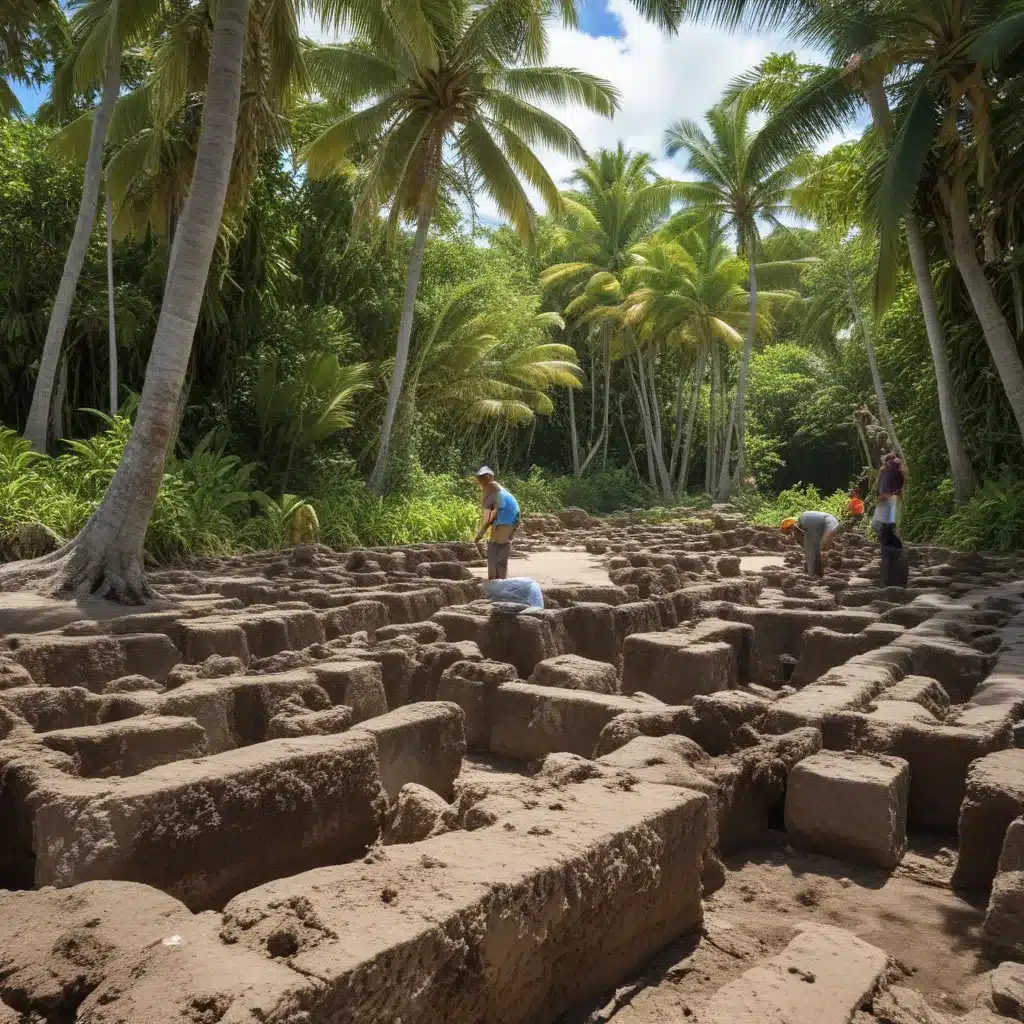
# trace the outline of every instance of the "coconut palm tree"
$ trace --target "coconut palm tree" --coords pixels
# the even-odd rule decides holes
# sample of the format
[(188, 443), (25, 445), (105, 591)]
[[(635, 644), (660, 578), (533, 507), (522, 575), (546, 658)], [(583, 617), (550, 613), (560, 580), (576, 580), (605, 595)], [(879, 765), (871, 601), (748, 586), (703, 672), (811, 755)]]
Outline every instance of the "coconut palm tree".
[[(790, 191), (809, 166), (806, 158), (774, 147), (750, 124), (753, 108), (747, 98), (740, 96), (715, 108), (706, 115), (710, 136), (698, 123), (683, 119), (668, 128), (664, 137), (668, 154), (686, 153), (689, 170), (698, 174), (699, 181), (685, 183), (685, 194), (697, 208), (721, 219), (735, 234), (738, 248), (748, 261), (749, 291), (751, 297), (747, 337), (742, 356), (736, 394), (727, 425), (724, 454), (717, 486), (718, 500), (728, 500), (734, 480), (742, 480), (745, 462), (745, 398), (751, 353), (758, 326), (757, 266), (761, 248), (762, 225), (780, 225), (779, 217), (787, 211)], [(730, 455), (734, 431), (740, 440), (735, 474), (730, 477)]]
[[(638, 334), (649, 334), (670, 348), (680, 348), (691, 353), (693, 370), (685, 431), (682, 426), (682, 398), (684, 373), (679, 374), (676, 422), (670, 464), (675, 493), (683, 493), (688, 482), (696, 412), (710, 362), (728, 348), (743, 349), (743, 330), (749, 327), (751, 295), (743, 286), (749, 277), (747, 261), (735, 255), (727, 244), (722, 222), (712, 219), (690, 226), (681, 218), (661, 231), (651, 242), (638, 245), (632, 251), (633, 264), (623, 277), (629, 292), (622, 304), (622, 317)], [(793, 292), (760, 290), (756, 333), (763, 338), (771, 332), (770, 307), (796, 298)], [(714, 425), (709, 419), (708, 461), (713, 465), (715, 452)]]
[(161, 310), (135, 425), (120, 464), (97, 510), (72, 542), (50, 556), (30, 563), (12, 563), (0, 570), (0, 585), (9, 590), (41, 581), (49, 588), (108, 596), (126, 602), (141, 602), (152, 595), (143, 568), (143, 543), (160, 486), (194, 334), (229, 184), (242, 81), (242, 62), (250, 0), (219, 0), (211, 51), (202, 134), (193, 185), (176, 232)]
[[(831, 66), (810, 75), (777, 113), (771, 135), (788, 137), (789, 144), (802, 146), (823, 139), (850, 121), (861, 101), (867, 102), (876, 131), (888, 148), (893, 148), (896, 136), (884, 84), (893, 70), (915, 68), (919, 77), (926, 68), (963, 66), (964, 55), (969, 55), (972, 30), (978, 46), (993, 59), (1012, 43), (1014, 17), (994, 17), (1011, 6), (999, 0), (945, 6), (940, 0), (925, 0), (924, 4), (814, 3), (809, 0), (692, 0), (688, 10), (694, 18), (710, 18), (731, 28), (764, 29), (787, 28), (805, 40), (832, 52)], [(881, 309), (890, 296), (896, 225), (901, 215), (936, 373), (940, 413), (955, 492), (961, 501), (969, 495), (976, 483), (960, 430), (945, 347), (945, 340), (920, 223), (912, 202), (929, 144), (919, 131), (927, 120), (927, 113), (920, 114), (912, 158), (919, 161), (913, 191), (895, 190), (886, 183), (886, 206), (889, 211), (876, 278), (876, 304)], [(1016, 391), (1024, 384), (1024, 372), (1008, 350), (996, 320), (985, 338), (1001, 352), (1003, 370)], [(985, 38), (979, 38), (978, 15), (997, 21)], [(986, 302), (984, 272), (972, 278), (979, 301)], [(945, 48), (933, 34), (960, 35)], [(962, 257), (972, 272), (971, 253), (962, 245)]]
[(160, 0), (83, 0), (71, 20), (71, 44), (69, 53), (56, 73), (54, 82), (55, 100), (58, 106), (64, 106), (71, 92), (83, 93), (98, 82), (102, 83), (99, 101), (92, 118), (89, 147), (85, 165), (83, 189), (75, 228), (50, 318), (24, 435), (36, 451), (46, 451), (52, 398), (67, 326), (95, 220), (102, 173), (103, 150), (111, 117), (120, 92), (122, 48), (143, 40), (162, 4)]
[(557, 313), (537, 311), (536, 302), (524, 298), (513, 304), (485, 293), (485, 285), (470, 283), (454, 289), (423, 338), (415, 345), (404, 401), (412, 408), (418, 400), (432, 410), (445, 410), (469, 425), (498, 420), (514, 426), (531, 425), (537, 415), (549, 415), (555, 410), (549, 392), (556, 388), (579, 389), (581, 373), (573, 347), (549, 341), (550, 333), (564, 330), (564, 322)]
[(314, 83), (323, 95), (350, 103), (354, 111), (336, 122), (306, 148), (302, 156), (312, 176), (348, 173), (359, 151), (371, 150), (362, 166), (355, 216), (355, 228), (364, 227), (389, 203), (392, 228), (406, 218), (415, 224), (394, 368), (370, 488), (381, 494), (387, 484), (391, 436), (408, 362), (416, 298), (428, 234), (445, 171), (454, 162), (469, 169), (527, 243), (533, 240), (537, 218), (523, 183), (536, 187), (550, 208), (560, 210), (562, 197), (531, 147), (542, 143), (574, 158), (584, 155), (578, 139), (570, 129), (534, 104), (539, 101), (578, 104), (607, 116), (617, 108), (617, 93), (607, 82), (573, 69), (543, 66), (546, 49), (541, 13), (524, 0), (440, 0), (422, 9), (435, 52), (427, 57), (417, 53), (408, 27), (395, 22), (364, 25), (352, 42), (311, 50), (307, 58)]
[(672, 200), (679, 195), (679, 184), (662, 178), (653, 172), (653, 158), (647, 154), (631, 153), (620, 143), (616, 150), (602, 150), (586, 158), (570, 179), (573, 189), (563, 193), (564, 212), (554, 249), (567, 259), (545, 269), (539, 281), (544, 289), (557, 290), (565, 301), (565, 312), (573, 326), (596, 325), (603, 370), (603, 424), (599, 442), (581, 464), (574, 442), (574, 466), (587, 465), (599, 446), (603, 452), (602, 461), (606, 466), (609, 437), (611, 358), (610, 322), (592, 314), (598, 306), (616, 306), (621, 298), (617, 281), (631, 262), (630, 248), (645, 239), (669, 213)]
[(35, 87), (44, 83), (48, 77), (47, 65), (56, 58), (67, 44), (67, 22), (59, 0), (5, 0), (0, 19), (0, 116), (7, 117), (21, 116), (24, 111), (11, 83)]

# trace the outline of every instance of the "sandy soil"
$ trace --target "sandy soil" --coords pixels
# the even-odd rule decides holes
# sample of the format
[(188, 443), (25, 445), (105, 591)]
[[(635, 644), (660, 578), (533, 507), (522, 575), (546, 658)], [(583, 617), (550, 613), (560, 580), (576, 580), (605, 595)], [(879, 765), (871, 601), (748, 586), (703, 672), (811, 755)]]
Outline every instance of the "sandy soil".
[(616, 1024), (660, 1024), (687, 1019), (724, 984), (783, 949), (794, 936), (796, 922), (807, 920), (844, 928), (891, 954), (908, 973), (907, 985), (922, 993), (932, 1006), (955, 1017), (980, 1005), (984, 986), (978, 978), (994, 966), (976, 955), (985, 906), (967, 903), (948, 888), (949, 862), (937, 843), (919, 842), (894, 875), (820, 856), (803, 854), (786, 845), (784, 834), (772, 834), (768, 843), (726, 859), (728, 871), (725, 887), (705, 900), (705, 924), (702, 936), (693, 936), (666, 949), (632, 985), (623, 986), (592, 1012), (567, 1019), (562, 1024), (594, 1024), (611, 1020)]
[[(574, 583), (600, 585), (609, 585), (610, 581), (605, 566), (607, 556), (593, 555), (582, 549), (562, 549), (516, 555), (514, 546), (509, 565), (509, 575), (528, 577), (537, 581), (541, 586), (570, 584)], [(757, 572), (767, 567), (784, 565), (783, 556), (741, 556), (741, 571)], [(481, 566), (470, 570), (479, 577), (486, 578), (487, 569)]]

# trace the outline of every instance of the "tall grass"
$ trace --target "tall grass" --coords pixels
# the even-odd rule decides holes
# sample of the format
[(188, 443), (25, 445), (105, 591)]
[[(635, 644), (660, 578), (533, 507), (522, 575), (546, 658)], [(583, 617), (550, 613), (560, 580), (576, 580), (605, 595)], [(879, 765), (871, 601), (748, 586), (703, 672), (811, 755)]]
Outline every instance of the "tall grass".
[(830, 513), (841, 520), (848, 516), (847, 503), (849, 499), (845, 491), (837, 491), (829, 496), (824, 496), (812, 485), (787, 489), (774, 497), (748, 494), (737, 497), (736, 504), (752, 523), (760, 525), (777, 525), (788, 517), (798, 517), (801, 513), (811, 510)]

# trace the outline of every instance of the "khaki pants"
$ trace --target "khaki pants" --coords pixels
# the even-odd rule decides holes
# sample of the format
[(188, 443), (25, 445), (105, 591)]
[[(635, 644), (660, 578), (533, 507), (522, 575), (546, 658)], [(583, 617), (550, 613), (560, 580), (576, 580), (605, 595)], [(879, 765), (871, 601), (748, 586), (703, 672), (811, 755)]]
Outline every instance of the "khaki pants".
[(511, 541), (515, 534), (517, 528), (513, 526), (496, 525), (491, 527), (487, 547), (488, 579), (506, 579), (508, 574), (508, 564)]

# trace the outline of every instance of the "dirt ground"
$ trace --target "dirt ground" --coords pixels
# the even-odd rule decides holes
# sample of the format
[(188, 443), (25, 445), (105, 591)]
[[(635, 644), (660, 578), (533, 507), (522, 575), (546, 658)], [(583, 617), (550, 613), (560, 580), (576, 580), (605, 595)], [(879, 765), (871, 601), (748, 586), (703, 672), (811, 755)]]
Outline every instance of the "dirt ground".
[(727, 884), (706, 899), (703, 935), (688, 937), (665, 950), (642, 976), (611, 994), (602, 1006), (565, 1020), (562, 1024), (661, 1024), (700, 1016), (700, 1005), (731, 980), (782, 950), (795, 935), (798, 922), (808, 921), (844, 928), (892, 955), (909, 976), (905, 983), (923, 994), (933, 1008), (955, 1017), (981, 1005), (985, 988), (979, 977), (994, 966), (976, 955), (985, 906), (967, 903), (947, 887), (952, 863), (940, 844), (956, 840), (911, 842), (912, 850), (894, 875), (793, 849), (782, 834), (771, 834), (765, 844), (726, 858)]
[[(574, 584), (610, 585), (606, 563), (606, 556), (590, 554), (581, 548), (567, 548), (516, 555), (514, 545), (509, 564), (509, 577), (523, 576), (536, 580), (541, 586)], [(754, 556), (741, 557), (741, 571), (756, 572), (766, 567), (784, 565), (782, 556)], [(482, 566), (471, 570), (477, 577), (486, 578), (487, 568)]]

